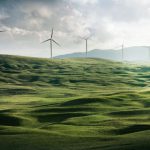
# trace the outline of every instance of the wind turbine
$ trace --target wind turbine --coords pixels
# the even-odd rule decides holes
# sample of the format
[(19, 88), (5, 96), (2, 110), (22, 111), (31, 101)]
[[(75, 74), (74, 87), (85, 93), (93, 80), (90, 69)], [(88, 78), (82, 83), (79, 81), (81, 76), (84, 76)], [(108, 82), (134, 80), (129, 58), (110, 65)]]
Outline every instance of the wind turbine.
[(53, 38), (53, 27), (52, 30), (50, 38), (42, 42), (43, 43), (48, 42), (49, 40), (50, 44), (50, 50), (51, 60), (53, 57), (53, 41), (56, 45), (60, 46), (60, 44), (56, 42)]
[(114, 49), (120, 49), (121, 47), (121, 60), (124, 61), (124, 43), (123, 41), (122, 45), (119, 46)]
[(85, 40), (85, 41), (86, 47), (85, 45), (86, 51), (86, 58), (88, 54), (88, 41), (91, 36), (88, 37), (84, 38), (81, 39)]

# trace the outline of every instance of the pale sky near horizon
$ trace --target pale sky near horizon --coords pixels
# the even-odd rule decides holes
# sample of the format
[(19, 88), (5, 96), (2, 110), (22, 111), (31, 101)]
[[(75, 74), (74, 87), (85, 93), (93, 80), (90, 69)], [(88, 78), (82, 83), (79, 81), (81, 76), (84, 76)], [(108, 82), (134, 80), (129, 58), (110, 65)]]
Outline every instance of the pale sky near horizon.
[(92, 35), (92, 37), (89, 41), (89, 49), (109, 49), (119, 47), (125, 40), (125, 46), (131, 46), (150, 45), (150, 0), (0, 0), (0, 30), (8, 30), (4, 33), (0, 33), (0, 54), (12, 54), (29, 56), (42, 57), (49, 57), (49, 43), (40, 44), (40, 42), (49, 38), (51, 32), (51, 28), (54, 27), (54, 39), (61, 44), (61, 48), (55, 45), (53, 47), (54, 51), (54, 55), (64, 54), (68, 53), (77, 52), (85, 52), (85, 42), (79, 38), (84, 37)]

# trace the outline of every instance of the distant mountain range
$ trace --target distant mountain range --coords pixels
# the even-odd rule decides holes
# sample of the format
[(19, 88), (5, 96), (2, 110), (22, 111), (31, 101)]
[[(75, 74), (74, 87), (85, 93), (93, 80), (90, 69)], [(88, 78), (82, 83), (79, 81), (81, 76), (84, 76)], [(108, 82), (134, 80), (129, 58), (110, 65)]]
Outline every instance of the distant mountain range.
[[(124, 49), (124, 60), (129, 61), (149, 61), (150, 59), (150, 47), (144, 46), (136, 46), (134, 47), (129, 47)], [(95, 49), (88, 52), (88, 57), (93, 58), (100, 58), (114, 60), (118, 61), (122, 60), (122, 53), (121, 49), (117, 50), (110, 49), (106, 50)], [(72, 58), (85, 57), (85, 52), (81, 52), (77, 53), (74, 53), (63, 55), (56, 56), (55, 58)]]

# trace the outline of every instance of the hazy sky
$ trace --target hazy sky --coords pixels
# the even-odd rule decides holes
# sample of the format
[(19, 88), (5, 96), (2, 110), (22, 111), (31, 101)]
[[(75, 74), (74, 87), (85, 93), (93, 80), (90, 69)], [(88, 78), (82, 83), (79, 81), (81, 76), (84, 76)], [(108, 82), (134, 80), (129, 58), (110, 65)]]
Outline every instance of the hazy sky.
[(83, 51), (85, 50), (85, 45), (84, 41), (79, 38), (91, 35), (93, 36), (89, 42), (89, 49), (107, 49), (117, 47), (121, 45), (123, 40), (125, 41), (125, 45), (127, 46), (150, 45), (150, 0), (0, 0), (0, 29), (6, 29), (8, 33), (0, 33), (0, 53), (11, 54), (45, 57), (49, 57), (49, 43), (41, 44), (39, 43), (48, 38), (49, 38), (52, 26), (54, 29), (54, 39), (62, 45), (62, 47), (54, 46), (54, 55)]

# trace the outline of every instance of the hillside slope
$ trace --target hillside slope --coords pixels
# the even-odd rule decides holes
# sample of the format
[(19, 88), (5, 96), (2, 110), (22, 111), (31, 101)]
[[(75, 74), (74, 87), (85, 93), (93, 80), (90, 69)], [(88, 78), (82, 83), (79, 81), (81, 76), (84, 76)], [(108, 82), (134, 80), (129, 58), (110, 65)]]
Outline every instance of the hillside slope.
[(42, 59), (23, 57), (0, 55), (0, 144), (2, 150), (59, 150), (142, 150), (146, 150), (150, 149), (149, 139), (150, 141), (150, 99), (150, 84), (149, 80), (150, 76), (150, 66), (140, 66), (125, 64), (99, 59), (86, 58), (74, 59), (55, 59), (51, 60), (47, 59)]
[[(124, 60), (129, 61), (150, 61), (149, 54), (149, 47), (147, 46), (134, 46), (132, 47), (125, 47), (124, 50)], [(115, 50), (113, 49), (99, 50), (101, 49), (95, 49), (88, 52), (88, 57), (91, 58), (101, 58), (105, 59), (118, 61), (122, 61), (122, 49)], [(55, 57), (58, 58), (82, 58), (86, 56), (85, 53), (86, 52), (81, 52), (77, 53), (74, 53), (68, 54), (57, 56)]]

